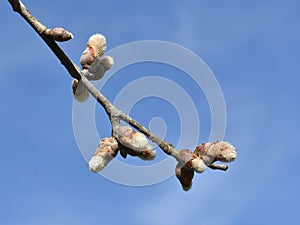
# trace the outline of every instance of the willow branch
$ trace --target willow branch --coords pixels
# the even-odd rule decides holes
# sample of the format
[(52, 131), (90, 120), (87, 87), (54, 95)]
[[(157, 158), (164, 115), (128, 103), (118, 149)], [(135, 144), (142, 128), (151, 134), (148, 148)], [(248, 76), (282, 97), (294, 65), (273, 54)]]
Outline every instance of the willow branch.
[(113, 121), (115, 120), (119, 120), (121, 119), (129, 124), (144, 134), (152, 141), (158, 145), (165, 153), (172, 156), (177, 159), (179, 158), (178, 156), (179, 152), (173, 145), (162, 139), (157, 136), (138, 122), (126, 114), (116, 107), (97, 89), (86, 77), (82, 76), (81, 79), (82, 84), (83, 84), (95, 99), (103, 106), (111, 120), (112, 124), (112, 129), (114, 130), (118, 127), (118, 122), (114, 123)]
[[(162, 139), (157, 136), (138, 122), (126, 114), (116, 107), (94, 86), (83, 74), (79, 68), (64, 52), (51, 37), (45, 33), (48, 28), (35, 18), (31, 13), (24, 5), (21, 1), (17, 0), (8, 0), (12, 7), (14, 11), (20, 14), (36, 32), (44, 41), (60, 61), (62, 65), (66, 68), (71, 77), (81, 81), (91, 95), (96, 99), (98, 103), (102, 105), (109, 117), (112, 124), (112, 130), (114, 131), (120, 120), (122, 120), (126, 122), (139, 131), (146, 135), (149, 139), (155, 143), (167, 154), (172, 156), (179, 161), (179, 152), (173, 145)], [(213, 169), (226, 170), (228, 166), (224, 165), (211, 164), (209, 167)]]

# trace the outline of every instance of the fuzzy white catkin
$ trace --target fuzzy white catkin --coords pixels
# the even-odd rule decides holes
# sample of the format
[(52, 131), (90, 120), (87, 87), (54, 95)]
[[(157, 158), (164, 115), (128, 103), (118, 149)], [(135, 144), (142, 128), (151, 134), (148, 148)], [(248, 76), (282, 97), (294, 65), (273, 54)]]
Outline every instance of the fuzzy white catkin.
[(105, 70), (109, 70), (113, 65), (114, 63), (114, 59), (110, 56), (102, 56), (104, 57), (100, 58), (100, 61), (103, 66), (104, 66)]
[(96, 155), (92, 157), (89, 162), (89, 169), (93, 172), (98, 172), (102, 170), (108, 163), (109, 161), (102, 157), (103, 156)]
[(206, 169), (206, 165), (203, 161), (203, 160), (198, 157), (195, 158), (191, 161), (192, 167), (197, 173), (201, 173)]
[(89, 95), (89, 94), (87, 90), (84, 90), (83, 92), (79, 94), (75, 94), (74, 96), (75, 100), (77, 100), (79, 102), (84, 102), (88, 99)]
[(91, 36), (90, 37), (88, 41), (88, 45), (89, 47), (93, 47), (95, 52), (96, 57), (102, 56), (103, 55), (105, 50), (106, 50), (106, 39), (104, 35), (100, 34), (95, 34)]
[(228, 162), (230, 162), (236, 159), (237, 155), (236, 150), (235, 152), (235, 147), (228, 142), (218, 141), (216, 142), (204, 143), (196, 147), (195, 152), (195, 154), (202, 158), (202, 159), (206, 165), (209, 165), (215, 161)]
[(127, 144), (127, 147), (130, 147), (136, 150), (142, 150), (149, 147), (149, 143), (146, 137), (142, 133), (137, 132), (133, 133), (132, 138), (133, 139), (127, 139), (127, 142), (123, 144)]
[(134, 154), (133, 155), (137, 156), (140, 158), (144, 160), (151, 160), (155, 158), (156, 156), (156, 150), (152, 148), (154, 147), (148, 142), (148, 140), (145, 135), (139, 132), (134, 131), (133, 129), (127, 126), (121, 126), (117, 128), (116, 132), (117, 136), (117, 140), (126, 148), (132, 150), (133, 150)]
[(146, 137), (146, 136), (141, 133), (135, 131), (131, 128), (127, 126), (120, 126), (117, 130), (117, 138), (123, 146), (124, 146), (131, 149), (139, 151), (139, 150), (143, 150), (148, 147), (150, 145)]
[(78, 84), (78, 80), (74, 79), (72, 82), (73, 95), (76, 100), (80, 102), (83, 102), (87, 100), (89, 96), (89, 92), (86, 89), (80, 82)]
[(85, 49), (80, 58), (80, 62), (82, 66), (83, 69), (88, 69), (95, 61), (97, 59), (104, 54), (104, 52), (106, 48), (106, 40), (104, 36), (100, 34), (94, 34), (89, 38), (86, 49)]
[(217, 160), (223, 162), (230, 162), (236, 159), (237, 155), (235, 148), (235, 147), (228, 142), (219, 142), (217, 143), (216, 144), (216, 148), (218, 148), (219, 149), (217, 154), (216, 157)]
[[(80, 63), (81, 63), (84, 75), (88, 80), (97, 80), (101, 79), (104, 75), (106, 71), (110, 69), (114, 63), (113, 57), (109, 56), (103, 56), (104, 52), (106, 49), (106, 38), (101, 34), (94, 34), (89, 38), (86, 49), (83, 52), (80, 58)], [(86, 101), (89, 97), (89, 93), (83, 85), (78, 84), (75, 87), (73, 82), (72, 84), (74, 97), (77, 101), (82, 102)]]
[(110, 56), (103, 56), (103, 57), (96, 59), (94, 63), (87, 69), (89, 70), (83, 70), (84, 72), (85, 77), (89, 80), (97, 80), (101, 79), (104, 75), (106, 71), (110, 69), (114, 63), (114, 61), (112, 57)]
[(108, 138), (103, 138), (99, 143), (96, 151), (92, 158), (90, 159), (89, 164), (89, 169), (93, 172), (98, 172), (102, 170), (116, 155), (118, 150), (118, 142), (112, 137), (106, 137)]

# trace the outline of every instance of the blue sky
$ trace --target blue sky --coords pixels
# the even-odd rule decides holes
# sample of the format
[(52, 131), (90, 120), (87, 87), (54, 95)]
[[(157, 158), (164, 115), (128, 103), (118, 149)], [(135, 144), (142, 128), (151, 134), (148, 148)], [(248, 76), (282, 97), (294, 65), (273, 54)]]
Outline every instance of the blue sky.
[[(300, 138), (299, 125), (299, 87), (300, 30), (299, 1), (239, 1), (235, 0), (221, 1), (107, 1), (40, 1), (24, 1), (33, 14), (49, 27), (62, 26), (71, 31), (76, 39), (60, 45), (77, 64), (89, 36), (97, 32), (103, 33), (108, 39), (108, 50), (129, 42), (144, 40), (160, 40), (173, 42), (182, 45), (200, 56), (213, 71), (222, 89), (226, 103), (227, 117), (227, 128), (225, 138), (236, 146), (239, 158), (230, 165), (228, 172), (208, 171), (195, 177), (192, 189), (188, 192), (183, 192), (175, 176), (159, 184), (143, 187), (132, 187), (116, 184), (90, 172), (87, 164), (77, 147), (72, 128), (72, 110), (71, 79), (48, 48), (18, 14), (13, 13), (7, 1), (0, 2), (1, 16), (0, 70), (1, 98), (0, 117), (1, 150), (0, 165), (0, 223), (5, 225), (66, 224), (78, 225), (85, 224), (167, 224), (178, 225), (191, 223), (215, 225), (256, 224), (296, 224), (298, 219), (300, 185), (297, 164), (300, 155), (297, 142)], [(153, 98), (137, 104), (131, 114), (146, 126), (152, 117), (163, 117), (168, 128), (166, 138), (175, 144), (178, 137), (178, 116), (175, 109), (158, 99)], [(129, 67), (117, 73), (112, 88), (106, 86), (102, 91), (112, 100), (126, 81), (121, 77), (134, 73), (129, 80), (144, 76), (155, 75), (170, 77), (171, 73), (180, 77), (182, 73), (162, 65), (146, 64)], [(209, 109), (200, 89), (198, 101), (204, 103), (203, 107), (199, 104), (201, 131), (200, 138), (202, 142), (209, 136)], [(109, 135), (109, 124), (100, 106), (96, 111), (96, 122), (104, 126), (98, 128), (100, 135)], [(193, 85), (187, 81), (180, 81), (183, 87)], [(194, 99), (198, 100), (197, 93), (190, 88)], [(129, 158), (129, 163), (142, 163)]]

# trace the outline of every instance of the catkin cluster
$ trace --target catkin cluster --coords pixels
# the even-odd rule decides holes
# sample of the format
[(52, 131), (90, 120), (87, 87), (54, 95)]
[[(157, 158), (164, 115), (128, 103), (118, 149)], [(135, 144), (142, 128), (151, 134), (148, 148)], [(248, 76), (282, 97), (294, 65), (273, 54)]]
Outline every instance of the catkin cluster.
[(127, 126), (119, 126), (116, 130), (116, 138), (112, 137), (105, 138), (101, 140), (95, 153), (89, 162), (89, 166), (90, 170), (94, 172), (98, 172), (102, 170), (117, 154), (119, 150), (121, 154), (125, 159), (128, 154), (132, 156), (136, 156), (144, 160), (150, 160), (154, 159), (156, 155), (156, 151), (149, 142), (145, 135), (136, 131), (131, 128)]
[(179, 161), (176, 167), (175, 172), (176, 176), (179, 180), (182, 186), (183, 190), (187, 190), (191, 189), (194, 172), (201, 173), (209, 166), (213, 163), (217, 161), (224, 162), (229, 162), (234, 161), (237, 155), (234, 146), (227, 142), (219, 142), (212, 142), (204, 143), (200, 145), (195, 148), (194, 153), (190, 150), (186, 149), (181, 150), (179, 154)]
[[(101, 79), (104, 75), (106, 71), (110, 69), (114, 63), (113, 57), (109, 56), (103, 56), (106, 49), (106, 38), (101, 34), (94, 34), (89, 38), (86, 49), (83, 52), (80, 58), (80, 63), (82, 67), (82, 72), (85, 77), (89, 80), (97, 80)], [(73, 95), (76, 100), (80, 102), (87, 100), (89, 94), (85, 87), (75, 78), (72, 82)]]

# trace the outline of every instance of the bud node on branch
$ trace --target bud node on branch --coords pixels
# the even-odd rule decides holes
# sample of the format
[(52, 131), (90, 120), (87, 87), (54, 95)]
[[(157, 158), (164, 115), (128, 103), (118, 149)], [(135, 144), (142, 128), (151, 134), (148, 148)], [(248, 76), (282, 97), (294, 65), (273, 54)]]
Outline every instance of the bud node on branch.
[(45, 34), (52, 38), (53, 38), (53, 40), (61, 42), (67, 41), (74, 38), (73, 34), (69, 32), (63, 28), (59, 27), (58, 27), (51, 29), (47, 29), (45, 30)]

